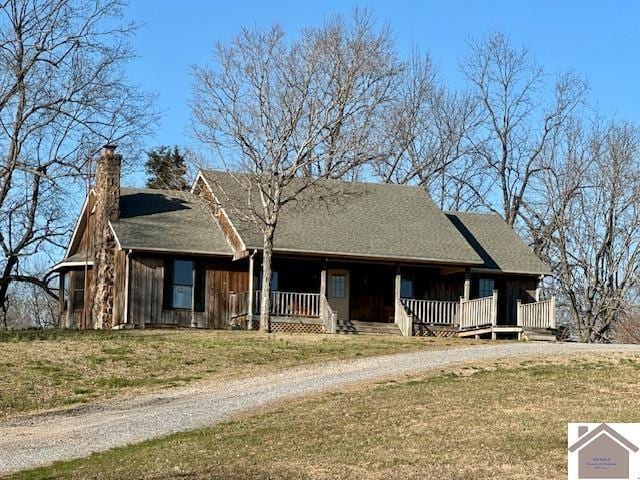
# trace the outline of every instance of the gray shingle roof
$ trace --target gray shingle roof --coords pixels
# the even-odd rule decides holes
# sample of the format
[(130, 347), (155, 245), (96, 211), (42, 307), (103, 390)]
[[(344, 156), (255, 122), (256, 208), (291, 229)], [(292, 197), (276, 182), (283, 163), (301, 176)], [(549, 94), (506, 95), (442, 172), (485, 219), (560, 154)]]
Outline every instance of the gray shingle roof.
[[(519, 237), (498, 215), (454, 212), (443, 213), (421, 188), (395, 185), (334, 181), (323, 181), (316, 186), (313, 194), (303, 195), (301, 201), (287, 205), (281, 216), (275, 238), (274, 250), (345, 256), (374, 257), (463, 264), (511, 273), (548, 274), (550, 269), (535, 256)], [(224, 255), (232, 256), (232, 250), (208, 208), (198, 196), (188, 192), (161, 190), (122, 188), (120, 201), (121, 215), (112, 225), (122, 249), (129, 249)], [(222, 172), (204, 171), (203, 175), (225, 209), (248, 249), (262, 248), (262, 234), (254, 224), (243, 221), (241, 212), (232, 205), (246, 204), (246, 191), (243, 187), (243, 177)], [(84, 254), (76, 253), (63, 261), (84, 261)], [(315, 194), (323, 195), (325, 199), (318, 203)]]
[[(324, 180), (314, 186), (313, 196), (309, 190), (299, 202), (287, 204), (282, 210), (274, 240), (274, 251), (295, 251), (311, 253), (323, 253), (346, 256), (378, 257), (396, 259), (409, 259), (442, 263), (481, 264), (482, 260), (440, 209), (435, 205), (422, 188), (396, 185)], [(243, 214), (238, 207), (247, 203), (246, 178), (224, 172), (204, 171), (203, 175), (220, 202), (248, 248), (262, 248), (262, 235), (256, 226), (243, 220)], [(317, 193), (327, 198), (322, 201), (315, 200)], [(255, 203), (259, 201), (256, 194)]]
[(549, 274), (550, 270), (524, 243), (514, 230), (508, 226), (500, 216), (495, 214), (486, 214), (451, 212), (446, 214), (451, 221), (485, 262), (483, 268), (496, 269), (509, 273)]
[(169, 251), (178, 251), (188, 253), (217, 254), (232, 255), (232, 250), (207, 207), (200, 198), (189, 192), (162, 190), (122, 188), (120, 201), (121, 217), (111, 224), (122, 249), (131, 249)]

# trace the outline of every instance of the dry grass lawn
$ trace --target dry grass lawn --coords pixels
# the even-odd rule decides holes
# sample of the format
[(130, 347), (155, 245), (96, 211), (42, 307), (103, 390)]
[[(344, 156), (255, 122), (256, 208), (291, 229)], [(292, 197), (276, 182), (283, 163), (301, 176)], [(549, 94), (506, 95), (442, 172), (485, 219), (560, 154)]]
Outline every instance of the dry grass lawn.
[(88, 402), (128, 393), (139, 393), (153, 389), (182, 385), (189, 382), (253, 375), (303, 364), (332, 360), (471, 344), (459, 339), (429, 339), (394, 337), (265, 334), (235, 331), (154, 330), (144, 331), (106, 331), (68, 332), (54, 331), (0, 333), (0, 418), (31, 411)]
[(332, 479), (351, 478), (372, 480), (405, 479), (566, 479), (566, 428), (569, 421), (640, 422), (640, 355), (622, 354), (575, 356), (563, 359), (535, 359), (501, 362), (452, 370), (394, 382), (371, 384), (294, 403), (278, 405), (270, 410), (211, 428), (172, 436), (17, 475), (18, 479)]

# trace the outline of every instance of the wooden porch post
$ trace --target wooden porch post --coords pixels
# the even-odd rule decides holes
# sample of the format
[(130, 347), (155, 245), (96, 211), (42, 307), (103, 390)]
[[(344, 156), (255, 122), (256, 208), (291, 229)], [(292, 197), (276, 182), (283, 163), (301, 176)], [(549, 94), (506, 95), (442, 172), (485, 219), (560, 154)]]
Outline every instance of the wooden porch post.
[(469, 269), (465, 270), (464, 291), (463, 297), (465, 301), (466, 301), (470, 300), (471, 286), (471, 274)]
[[(497, 325), (497, 320), (498, 298), (498, 292), (497, 290), (493, 290), (492, 299), (492, 308), (491, 319), (492, 327), (496, 327)], [(492, 328), (492, 340), (496, 340), (497, 336), (496, 337), (496, 333)]]
[(247, 302), (248, 302), (247, 309), (247, 330), (252, 330), (253, 326), (253, 310), (254, 302), (253, 298), (254, 292), (254, 257), (256, 252), (254, 251), (249, 257), (248, 289)]
[(401, 277), (400, 268), (398, 267), (396, 271), (395, 279), (394, 296), (394, 322), (399, 325), (400, 319), (400, 313), (398, 308), (400, 304), (401, 282)]
[(517, 326), (521, 328), (521, 329), (517, 334), (517, 338), (518, 340), (522, 340), (522, 316), (521, 310), (522, 300), (517, 298), (516, 303), (516, 314)]
[(326, 297), (327, 291), (327, 273), (326, 264), (322, 266), (322, 267), (320, 275), (320, 293), (321, 295)]
[(535, 296), (535, 301), (538, 302), (540, 301), (541, 296), (542, 282), (543, 276), (540, 276), (538, 280), (536, 285)]

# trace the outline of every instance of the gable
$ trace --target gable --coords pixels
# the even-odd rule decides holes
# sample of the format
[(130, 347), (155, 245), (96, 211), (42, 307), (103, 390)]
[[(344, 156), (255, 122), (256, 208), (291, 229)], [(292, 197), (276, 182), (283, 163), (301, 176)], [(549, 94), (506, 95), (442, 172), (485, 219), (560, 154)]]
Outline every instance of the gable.
[(95, 197), (94, 191), (90, 191), (84, 202), (77, 220), (65, 254), (65, 259), (72, 257), (77, 258), (86, 257), (91, 258), (93, 254), (93, 246), (91, 240), (91, 233), (93, 228)]

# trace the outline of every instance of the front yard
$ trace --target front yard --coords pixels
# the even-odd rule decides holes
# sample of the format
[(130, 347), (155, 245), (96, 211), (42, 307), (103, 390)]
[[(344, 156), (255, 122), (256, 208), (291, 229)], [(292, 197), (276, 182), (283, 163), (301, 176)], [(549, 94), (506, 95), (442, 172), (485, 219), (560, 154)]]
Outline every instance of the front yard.
[(262, 334), (254, 332), (229, 331), (159, 330), (137, 331), (81, 331), (0, 332), (0, 419), (21, 413), (88, 402), (125, 394), (132, 394), (194, 382), (253, 375), (299, 365), (325, 361), (403, 352), (421, 349), (436, 349), (473, 344), (466, 340), (364, 336)]
[(171, 436), (16, 475), (20, 479), (137, 479), (142, 478), (165, 479), (332, 479), (349, 478), (386, 480), (392, 478), (425, 479), (566, 479), (566, 428), (569, 421), (640, 422), (640, 355), (628, 353), (584, 354), (565, 358), (517, 360), (463, 367), (403, 380), (361, 386), (275, 407), (268, 411), (210, 428)]

